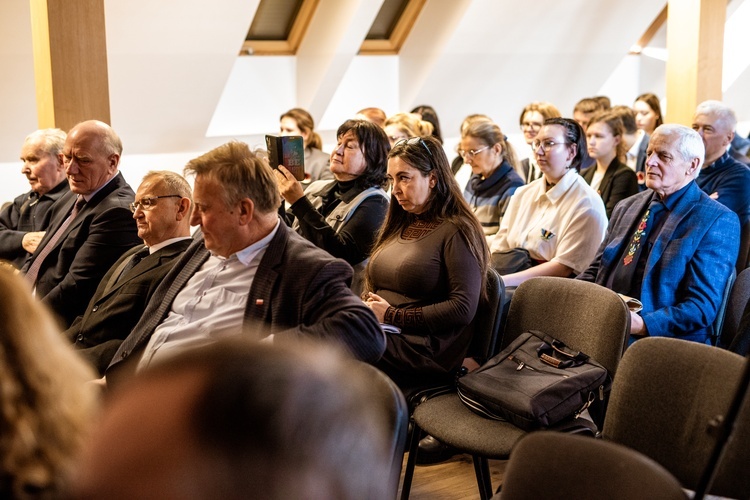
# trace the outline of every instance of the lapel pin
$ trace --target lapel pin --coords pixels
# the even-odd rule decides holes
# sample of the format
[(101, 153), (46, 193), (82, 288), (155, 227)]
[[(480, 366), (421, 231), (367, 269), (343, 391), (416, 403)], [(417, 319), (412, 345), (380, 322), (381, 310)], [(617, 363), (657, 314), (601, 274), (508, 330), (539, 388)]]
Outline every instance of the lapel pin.
[(262, 299), (256, 299), (255, 301), (255, 305), (258, 306), (263, 306), (264, 304), (264, 300)]

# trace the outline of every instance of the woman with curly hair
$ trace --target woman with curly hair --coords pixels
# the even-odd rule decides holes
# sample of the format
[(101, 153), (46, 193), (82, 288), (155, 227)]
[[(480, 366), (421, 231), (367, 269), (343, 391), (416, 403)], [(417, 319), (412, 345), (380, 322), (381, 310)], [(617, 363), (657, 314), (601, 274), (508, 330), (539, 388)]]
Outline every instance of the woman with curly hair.
[(27, 499), (65, 497), (75, 457), (91, 422), (96, 403), (96, 389), (85, 382), (95, 379), (95, 374), (64, 341), (50, 314), (33, 298), (25, 282), (9, 270), (2, 268), (0, 272), (0, 497)]

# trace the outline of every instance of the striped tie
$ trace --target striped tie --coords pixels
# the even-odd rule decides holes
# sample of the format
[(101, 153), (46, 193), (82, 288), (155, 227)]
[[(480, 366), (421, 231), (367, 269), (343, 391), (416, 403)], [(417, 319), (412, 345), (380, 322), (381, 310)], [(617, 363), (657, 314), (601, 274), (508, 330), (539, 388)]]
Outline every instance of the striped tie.
[(61, 238), (82, 207), (85, 203), (85, 199), (79, 194), (70, 214), (47, 242), (36, 257), (26, 273), (26, 277), (32, 285), (35, 285), (37, 280), (40, 269), (44, 261), (54, 249), (57, 243)]

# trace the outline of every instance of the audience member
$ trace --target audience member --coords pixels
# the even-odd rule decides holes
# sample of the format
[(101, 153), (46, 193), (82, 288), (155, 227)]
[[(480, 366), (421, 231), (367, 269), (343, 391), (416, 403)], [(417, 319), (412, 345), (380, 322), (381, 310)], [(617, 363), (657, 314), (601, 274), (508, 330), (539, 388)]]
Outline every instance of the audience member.
[(130, 370), (121, 368), (130, 357), (139, 362), (140, 369), (185, 347), (243, 333), (257, 340), (271, 336), (281, 338), (307, 336), (340, 344), (348, 349), (355, 358), (376, 362), (384, 350), (384, 335), (375, 317), (349, 289), (352, 276), (352, 268), (343, 261), (335, 259), (282, 224), (278, 216), (280, 197), (273, 173), (261, 151), (252, 152), (245, 143), (229, 142), (189, 162), (184, 171), (195, 176), (191, 225), (200, 225), (201, 233), (178, 261), (153, 294), (142, 317), (126, 340), (121, 344), (106, 372), (108, 383), (115, 377), (125, 377)]
[(746, 165), (750, 166), (750, 149), (750, 139), (748, 139), (735, 132), (734, 136), (731, 142), (729, 150), (730, 155), (735, 159)]
[(604, 110), (600, 101), (594, 98), (584, 98), (577, 102), (574, 108), (573, 115), (574, 120), (580, 125), (584, 132), (586, 131), (590, 120), (593, 115)]
[(657, 127), (663, 124), (663, 118), (659, 99), (654, 93), (646, 93), (637, 97), (634, 103), (633, 108), (636, 115), (636, 126), (650, 136)]
[(623, 136), (624, 129), (621, 119), (618, 114), (609, 111), (593, 115), (586, 133), (589, 156), (595, 160), (596, 164), (582, 171), (581, 175), (588, 184), (600, 194), (604, 203), (607, 217), (610, 217), (615, 205), (621, 200), (639, 192), (636, 174), (619, 160), (625, 157), (626, 151)]
[[(459, 187), (462, 191), (464, 190), (472, 174), (473, 174), (471, 166), (465, 163), (463, 157), (457, 152), (460, 147), (460, 141), (456, 146), (456, 151), (457, 155), (451, 163), (451, 170)], [(460, 128), (460, 136), (462, 139), (466, 131), (471, 124), (477, 121), (485, 121), (492, 124), (492, 119), (486, 115), (480, 114), (473, 114), (467, 116), (462, 122)]]
[(129, 208), (135, 194), (118, 169), (122, 148), (121, 140), (110, 126), (102, 122), (91, 120), (77, 124), (68, 133), (63, 150), (65, 168), (71, 191), (59, 200), (61, 207), (59, 216), (50, 226), (35, 252), (23, 268), (30, 283), (34, 285), (35, 295), (51, 308), (60, 318), (66, 329), (78, 315), (83, 314), (88, 303), (105, 273), (124, 252), (139, 243), (136, 226)]
[(437, 139), (416, 137), (398, 142), (389, 153), (388, 176), (393, 181), (392, 198), (386, 220), (376, 242), (366, 273), (365, 302), (374, 312), (380, 322), (398, 328), (400, 333), (388, 333), (385, 353), (378, 364), (401, 388), (450, 379), (461, 365), (471, 340), (463, 328), (473, 319), (484, 285), (488, 255), (486, 242), (480, 225), (461, 193), (450, 171), (444, 151)]
[(191, 189), (186, 180), (178, 174), (167, 171), (154, 171), (146, 174), (131, 205), (139, 236), (145, 245), (139, 245), (126, 252), (105, 274), (83, 314), (77, 318), (64, 334), (96, 368), (101, 376), (121, 343), (126, 338), (141, 316), (149, 299), (166, 274), (191, 242), (190, 231)]
[[(559, 110), (552, 104), (545, 102), (532, 102), (523, 109), (519, 119), (519, 124), (524, 136), (525, 143), (530, 146), (535, 139), (542, 127), (545, 120), (552, 118), (561, 117)], [(541, 177), (542, 173), (534, 158), (533, 152), (531, 152), (531, 156), (522, 160), (518, 168), (518, 172), (526, 184)]]
[(711, 197), (726, 206), (738, 215), (741, 225), (750, 220), (750, 168), (733, 158), (727, 150), (733, 138), (736, 124), (736, 117), (733, 110), (719, 101), (710, 100), (700, 103), (697, 107), (693, 121), (692, 127), (702, 138), (705, 148), (705, 160), (696, 181), (699, 187)]
[(425, 137), (432, 136), (434, 128), (430, 122), (421, 119), (420, 116), (412, 113), (398, 113), (386, 119), (385, 127), (385, 131), (392, 147), (398, 140), (407, 139), (413, 137)]
[(3, 326), (0, 338), (0, 468), (0, 498), (33, 499), (66, 498), (70, 476), (77, 456), (93, 420), (97, 394), (92, 386), (85, 384), (94, 377), (93, 371), (65, 344), (49, 312), (31, 297), (28, 285), (18, 276), (6, 269), (0, 269), (0, 322)]
[(442, 137), (439, 119), (435, 110), (432, 106), (426, 105), (420, 105), (411, 110), (411, 113), (419, 115), (421, 119), (433, 124), (433, 130), (432, 134), (441, 144), (444, 142)]
[(355, 273), (352, 287), (355, 293), (360, 294), (362, 273), (376, 236), (387, 212), (389, 198), (383, 188), (386, 184), (386, 165), (390, 144), (383, 129), (372, 123), (361, 120), (347, 120), (337, 130), (337, 144), (331, 155), (330, 168), (336, 180), (330, 181), (318, 181), (312, 184), (304, 191), (292, 174), (283, 167), (274, 171), (282, 195), (290, 206), (288, 216), (295, 231), (335, 257), (342, 258), (355, 268)]
[(464, 190), (464, 196), (478, 219), (487, 238), (491, 239), (498, 230), (500, 221), (504, 215), (508, 201), (517, 188), (525, 184), (513, 168), (518, 164), (514, 149), (507, 141), (499, 126), (494, 123), (486, 121), (476, 121), (467, 127), (459, 145), (459, 152), (466, 164), (471, 166), (473, 174)]
[(600, 105), (602, 109), (602, 111), (609, 111), (612, 107), (610, 98), (607, 96), (601, 95), (599, 96), (594, 96), (593, 99), (597, 101)]
[(582, 271), (589, 266), (604, 235), (607, 223), (605, 208), (601, 198), (581, 177), (578, 172), (586, 145), (586, 139), (582, 128), (574, 120), (563, 118), (547, 119), (532, 146), (536, 160), (543, 173), (543, 177), (517, 189), (510, 202), (497, 234), (491, 244), (493, 266), (500, 272), (507, 287), (515, 287), (527, 279), (537, 276), (558, 276), (567, 277)]
[(728, 280), (734, 267), (738, 252), (739, 228), (737, 216), (702, 192), (694, 180), (703, 162), (704, 146), (699, 135), (687, 127), (669, 124), (658, 127), (651, 136), (646, 166), (648, 190), (631, 197), (620, 203), (614, 210), (606, 236), (591, 266), (577, 278), (600, 284), (617, 292), (638, 299), (644, 305), (640, 313), (631, 312), (631, 340), (649, 335), (674, 337), (706, 343), (714, 333), (712, 327)]
[(635, 117), (635, 113), (632, 108), (623, 105), (619, 105), (612, 108), (612, 112), (618, 115), (622, 121), (624, 129), (623, 136), (623, 140), (626, 149), (625, 164), (636, 173), (639, 190), (645, 190), (645, 168), (646, 152), (650, 136), (641, 129), (637, 128)]
[(384, 129), (385, 123), (387, 117), (385, 113), (382, 109), (375, 107), (369, 107), (361, 110), (356, 113), (355, 119), (362, 119), (373, 123)]
[(41, 129), (27, 136), (21, 150), (22, 172), (27, 178), (32, 190), (19, 196), (0, 212), (0, 258), (9, 262), (16, 268), (20, 269), (29, 256), (35, 251), (54, 215), (60, 210), (61, 204), (57, 203), (69, 190), (62, 158), (62, 151), (66, 135), (61, 129)]
[(200, 349), (191, 349), (150, 369), (111, 399), (82, 457), (74, 489), (76, 499), (235, 499), (258, 498), (276, 500), (301, 498), (321, 500), (387, 499), (392, 453), (390, 449), (393, 417), (383, 403), (385, 398), (372, 383), (371, 370), (332, 351), (309, 345), (280, 346), (259, 344), (245, 339), (228, 339)]
[(304, 165), (306, 177), (305, 182), (312, 182), (321, 179), (333, 179), (328, 166), (330, 156), (322, 151), (323, 144), (321, 138), (314, 129), (314, 121), (311, 115), (306, 110), (299, 108), (294, 108), (289, 110), (280, 116), (280, 131), (282, 136), (302, 136), (305, 148), (304, 159)]

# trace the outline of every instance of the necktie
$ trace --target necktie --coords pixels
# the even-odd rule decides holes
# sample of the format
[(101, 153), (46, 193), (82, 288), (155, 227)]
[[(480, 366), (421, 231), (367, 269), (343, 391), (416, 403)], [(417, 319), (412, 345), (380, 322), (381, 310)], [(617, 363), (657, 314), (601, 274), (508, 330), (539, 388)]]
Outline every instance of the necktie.
[(36, 284), (37, 277), (44, 260), (49, 256), (56, 244), (63, 235), (82, 207), (85, 203), (85, 199), (79, 194), (70, 214), (47, 242), (45, 246), (41, 250), (27, 271), (26, 277), (32, 285)]
[(653, 223), (655, 215), (665, 207), (658, 199), (654, 198), (651, 202), (632, 237), (626, 253), (623, 259), (623, 265), (627, 266), (638, 259), (644, 240), (648, 238), (648, 233)]
[(146, 257), (150, 254), (148, 247), (144, 247), (133, 255), (129, 262), (125, 265), (117, 280), (119, 281), (132, 269)]

